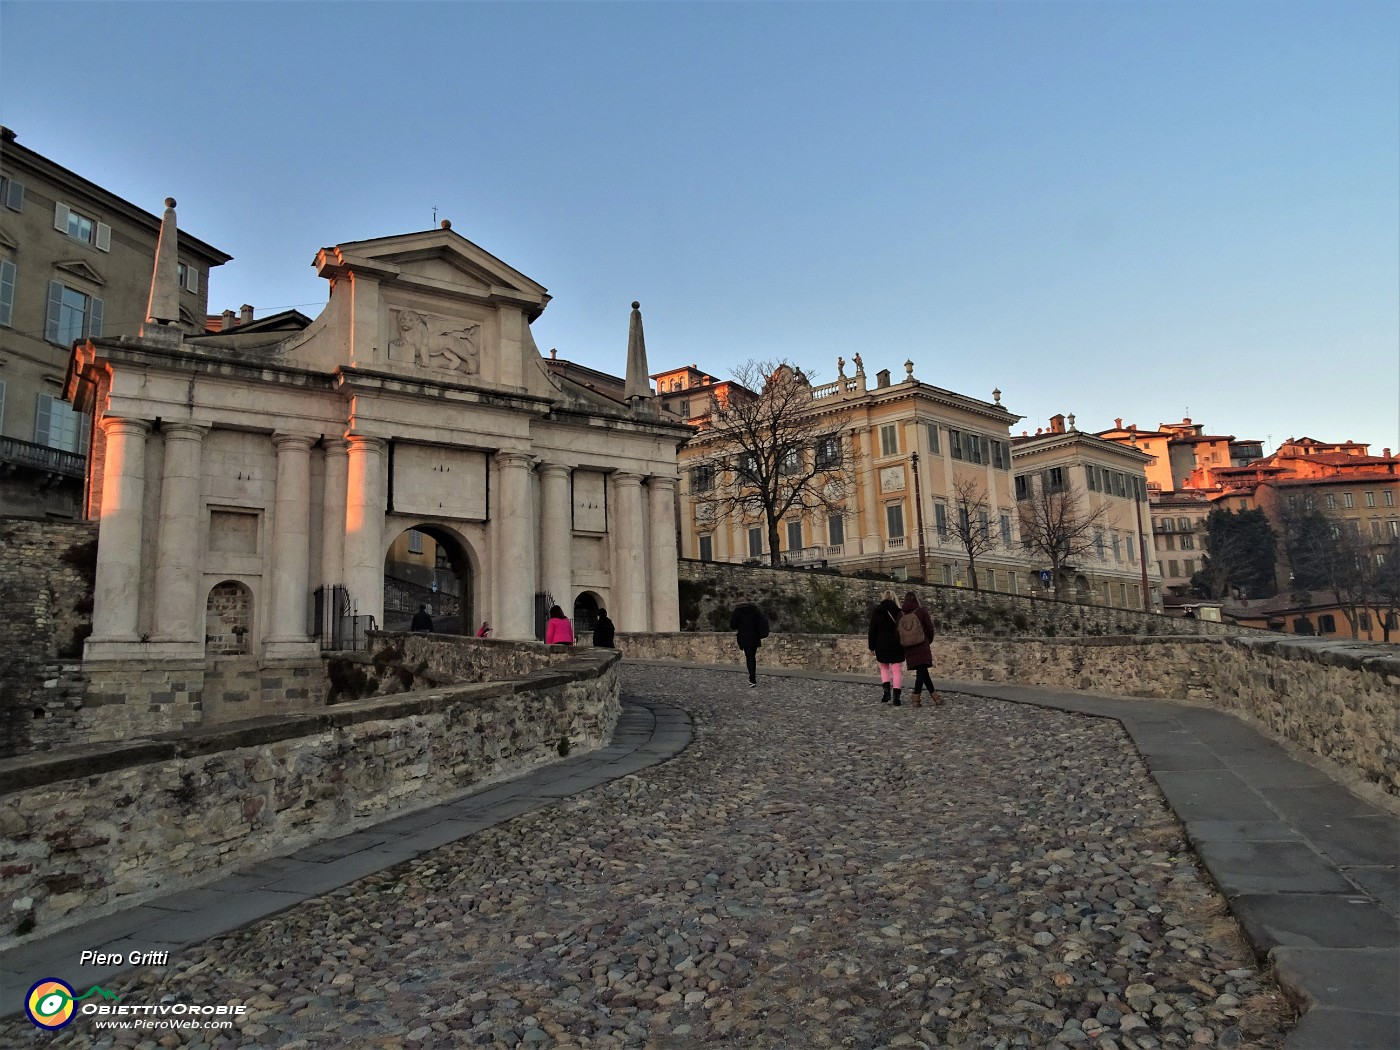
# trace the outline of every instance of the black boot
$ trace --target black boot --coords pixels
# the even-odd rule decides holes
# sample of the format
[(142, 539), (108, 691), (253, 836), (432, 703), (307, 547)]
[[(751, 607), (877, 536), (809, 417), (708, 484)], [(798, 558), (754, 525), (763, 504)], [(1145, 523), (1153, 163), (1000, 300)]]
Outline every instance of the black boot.
[(901, 706), (901, 689), (895, 688), (893, 691), (893, 695), (892, 706)]
[(891, 697), (891, 684), (888, 682), (883, 682), (883, 694), (881, 703), (886, 703), (890, 701)]

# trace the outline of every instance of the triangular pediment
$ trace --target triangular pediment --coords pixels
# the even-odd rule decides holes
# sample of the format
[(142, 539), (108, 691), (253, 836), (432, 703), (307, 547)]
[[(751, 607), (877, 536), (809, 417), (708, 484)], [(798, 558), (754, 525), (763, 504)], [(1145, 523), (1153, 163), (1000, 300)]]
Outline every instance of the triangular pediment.
[(371, 271), (383, 285), (401, 284), (430, 286), (449, 293), (453, 291), (479, 296), (505, 295), (529, 305), (528, 312), (533, 320), (551, 297), (543, 286), (467, 239), (449, 229), (439, 229), (370, 240), (347, 242), (322, 252), (322, 274), (330, 276), (326, 268)]
[(105, 285), (105, 277), (88, 263), (81, 259), (59, 261), (53, 265), (55, 270), (100, 286)]

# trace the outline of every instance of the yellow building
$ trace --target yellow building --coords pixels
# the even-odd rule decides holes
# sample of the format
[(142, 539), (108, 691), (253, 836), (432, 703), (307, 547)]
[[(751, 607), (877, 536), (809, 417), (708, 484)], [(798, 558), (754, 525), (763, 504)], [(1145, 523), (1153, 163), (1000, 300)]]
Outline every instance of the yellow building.
[(1114, 607), (1160, 610), (1160, 574), (1148, 538), (1147, 469), (1152, 457), (1143, 451), (1076, 429), (1073, 416), (1056, 416), (1047, 432), (1015, 438), (1013, 453), (1016, 499), (1028, 509), (1047, 493), (1067, 496), (1068, 504), (1081, 519), (1093, 522), (1078, 554), (1071, 550), (1067, 565), (1062, 566), (1063, 585), (1058, 589), (1042, 554), (1028, 552), (1036, 561), (1030, 566), (1038, 590), (1052, 597)]
[[(902, 381), (892, 382), (888, 370), (879, 371), (871, 384), (857, 355), (855, 374), (848, 376), (841, 360), (835, 382), (811, 386), (809, 413), (831, 439), (804, 453), (840, 468), (844, 483), (829, 507), (792, 514), (783, 520), (779, 531), (780, 560), (794, 566), (827, 565), (847, 573), (869, 570), (936, 583), (972, 586), (967, 553), (958, 536), (958, 490), (974, 495), (974, 522), (990, 539), (989, 549), (975, 557), (979, 589), (1027, 593), (1026, 560), (1017, 540), (1015, 499), (1012, 491), (1010, 427), (1021, 418), (1002, 406), (998, 390), (989, 403), (916, 380), (909, 361)], [(658, 396), (701, 429), (679, 454), (681, 555), (690, 558), (736, 563), (770, 558), (766, 525), (760, 513), (724, 513), (717, 509), (717, 487), (732, 484), (729, 467), (736, 449), (722, 427), (712, 426), (711, 400), (755, 395), (736, 383), (716, 380), (693, 365), (655, 374)]]

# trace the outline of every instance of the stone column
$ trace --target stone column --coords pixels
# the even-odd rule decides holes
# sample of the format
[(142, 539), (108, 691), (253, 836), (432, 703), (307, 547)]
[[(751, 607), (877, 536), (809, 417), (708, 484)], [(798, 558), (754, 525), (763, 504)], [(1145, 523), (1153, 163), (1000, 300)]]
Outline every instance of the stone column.
[(345, 520), (343, 565), (344, 579), (357, 615), (374, 615), (377, 625), (382, 626), (383, 610), (384, 552), (382, 547), (384, 522), (384, 456), (386, 445), (384, 439), (362, 435), (352, 435), (347, 438), (347, 482), (345, 492)]
[(500, 509), (495, 522), (496, 597), (493, 623), (497, 638), (528, 640), (534, 638), (533, 600), (536, 589), (536, 544), (533, 524), (531, 475), (533, 462), (530, 456), (522, 452), (504, 451), (496, 453), (501, 494)]
[(630, 473), (615, 473), (612, 478), (617, 510), (613, 541), (612, 592), (618, 607), (614, 617), (618, 630), (628, 632), (647, 631), (649, 626), (644, 537), (640, 486), (641, 476)]
[(200, 574), (198, 569), (201, 547), (201, 448), (206, 428), (186, 423), (165, 423), (162, 428), (164, 459), (157, 540), (154, 591), (153, 639), (160, 641), (202, 643), (203, 625), (198, 622)]
[(321, 584), (328, 587), (343, 584), (348, 459), (346, 441), (338, 438), (326, 438), (323, 443), (325, 462), (322, 509), (322, 539)]
[(862, 462), (859, 458), (860, 453), (856, 446), (857, 440), (867, 442), (868, 454), (863, 462), (862, 479), (862, 512), (859, 526), (861, 530), (861, 554), (883, 553), (881, 511), (874, 463), (878, 437), (874, 430), (867, 428), (852, 436), (853, 464)]
[(675, 492), (676, 478), (654, 476), (648, 481), (649, 513), (649, 545), (650, 559), (649, 570), (651, 617), (651, 631), (678, 632), (679, 627)]
[(94, 591), (93, 632), (88, 641), (88, 656), (93, 655), (92, 643), (137, 641), (142, 544), (145, 477), (145, 440), (151, 424), (143, 420), (105, 417), (101, 422), (105, 437), (98, 557)]
[(268, 591), (271, 604), (270, 629), (266, 654), (271, 657), (307, 655), (311, 645), (308, 634), (308, 600), (310, 584), (310, 449), (316, 438), (305, 435), (277, 433), (272, 437), (277, 453), (272, 586)]
[(570, 501), (570, 467), (555, 463), (544, 463), (539, 466), (542, 494), (541, 547), (542, 589), (551, 594), (568, 615), (572, 616), (571, 547), (572, 531), (572, 517)]

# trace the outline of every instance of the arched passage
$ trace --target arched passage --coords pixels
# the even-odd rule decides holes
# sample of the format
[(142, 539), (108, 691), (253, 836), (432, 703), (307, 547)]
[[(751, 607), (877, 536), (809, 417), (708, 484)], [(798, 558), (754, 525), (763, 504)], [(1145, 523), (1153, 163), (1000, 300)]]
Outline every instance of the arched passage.
[(205, 651), (207, 656), (235, 656), (248, 654), (253, 624), (253, 598), (251, 590), (244, 584), (235, 580), (225, 580), (211, 588), (206, 601), (205, 636)]
[(591, 633), (597, 624), (598, 612), (601, 607), (601, 603), (598, 595), (590, 591), (583, 591), (575, 599), (573, 605), (572, 616), (576, 637)]
[(433, 618), (434, 630), (439, 633), (470, 634), (474, 623), (476, 596), (474, 584), (475, 574), (470, 550), (462, 538), (446, 527), (425, 523), (402, 530), (390, 543), (385, 557), (384, 580), (384, 630), (407, 630), (421, 605)]

